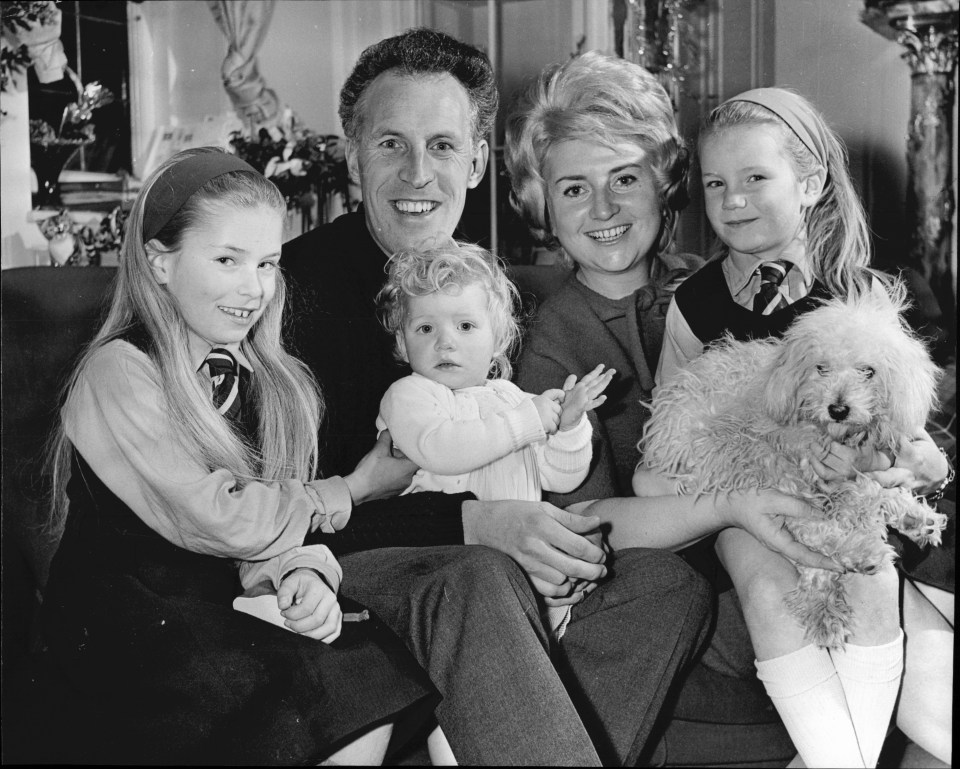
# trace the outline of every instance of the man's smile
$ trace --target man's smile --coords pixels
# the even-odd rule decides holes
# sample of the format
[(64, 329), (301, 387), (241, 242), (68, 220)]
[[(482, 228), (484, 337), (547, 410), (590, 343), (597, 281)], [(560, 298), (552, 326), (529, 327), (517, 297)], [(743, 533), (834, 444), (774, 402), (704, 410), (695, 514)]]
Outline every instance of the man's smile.
[(395, 208), (402, 214), (422, 214), (429, 213), (439, 207), (440, 203), (436, 201), (414, 200), (395, 200), (393, 203)]

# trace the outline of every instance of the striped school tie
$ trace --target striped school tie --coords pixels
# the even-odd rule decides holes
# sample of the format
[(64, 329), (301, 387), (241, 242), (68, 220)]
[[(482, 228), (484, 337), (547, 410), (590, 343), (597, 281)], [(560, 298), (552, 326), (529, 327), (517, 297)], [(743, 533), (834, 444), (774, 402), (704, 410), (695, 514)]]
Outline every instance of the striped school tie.
[(753, 307), (754, 312), (764, 315), (768, 315), (786, 307), (791, 303), (787, 287), (782, 283), (793, 264), (783, 261), (762, 262), (759, 268), (760, 278), (761, 278), (760, 287), (755, 297)]
[(223, 348), (213, 348), (203, 362), (207, 366), (213, 387), (213, 402), (219, 413), (228, 419), (235, 419), (239, 414), (242, 404), (239, 391), (239, 366), (233, 355), (227, 350)]

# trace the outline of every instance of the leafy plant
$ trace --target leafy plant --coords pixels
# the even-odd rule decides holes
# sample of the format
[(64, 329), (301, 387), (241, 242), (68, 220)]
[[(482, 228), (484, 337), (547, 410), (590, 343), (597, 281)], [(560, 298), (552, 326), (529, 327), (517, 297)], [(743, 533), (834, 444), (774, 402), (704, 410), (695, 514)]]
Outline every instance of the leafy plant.
[(288, 109), (281, 126), (260, 129), (255, 140), (236, 130), (231, 133), (230, 143), (236, 154), (275, 183), (287, 200), (289, 207), (310, 208), (316, 201), (316, 195), (322, 201), (331, 195), (340, 195), (346, 209), (350, 211), (349, 181), (343, 146), (340, 137), (330, 134), (318, 134), (299, 125), (292, 113)]

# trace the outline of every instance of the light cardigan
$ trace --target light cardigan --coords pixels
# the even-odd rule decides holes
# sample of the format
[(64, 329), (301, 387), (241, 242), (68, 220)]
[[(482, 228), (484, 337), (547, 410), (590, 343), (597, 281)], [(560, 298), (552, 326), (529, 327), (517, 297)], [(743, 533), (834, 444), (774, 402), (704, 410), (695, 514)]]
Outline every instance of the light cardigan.
[(267, 580), (276, 589), (281, 578), (295, 568), (312, 568), (322, 574), (336, 591), (343, 573), (331, 552), (323, 545), (302, 546), (306, 533), (319, 529), (331, 533), (344, 527), (349, 519), (352, 503), (345, 480), (338, 477), (306, 483), (295, 480), (247, 483), (241, 487), (228, 469), (210, 471), (185, 451), (167, 415), (157, 367), (145, 353), (127, 341), (113, 340), (95, 352), (82, 370), (62, 412), (66, 436), (101, 481), (154, 531), (172, 543), (189, 551), (240, 560), (240, 579), (245, 589)]
[(513, 499), (539, 502), (543, 490), (571, 491), (584, 481), (591, 459), (591, 427), (585, 415), (574, 428), (547, 436), (531, 396), (506, 379), (489, 380), (482, 386), (453, 390), (418, 374), (413, 374), (396, 381), (382, 398), (377, 424), (378, 431), (389, 429), (394, 445), (420, 467), (406, 493), (419, 491), (472, 492), (481, 500)]

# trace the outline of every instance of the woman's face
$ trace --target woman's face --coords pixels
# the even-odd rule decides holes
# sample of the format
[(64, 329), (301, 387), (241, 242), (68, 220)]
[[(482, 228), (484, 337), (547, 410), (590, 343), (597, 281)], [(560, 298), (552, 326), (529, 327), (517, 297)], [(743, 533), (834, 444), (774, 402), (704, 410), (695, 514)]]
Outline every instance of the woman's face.
[(578, 264), (581, 280), (599, 293), (614, 298), (625, 296), (649, 282), (650, 252), (655, 247), (661, 224), (660, 200), (651, 169), (643, 151), (634, 144), (623, 143), (611, 148), (596, 142), (577, 139), (555, 144), (546, 154), (543, 171), (546, 187), (546, 201), (552, 231), (565, 251)]
[(190, 333), (191, 350), (195, 357), (205, 355), (211, 347), (224, 347), (235, 350), (260, 318), (276, 292), (276, 274), (281, 252), (283, 219), (276, 211), (265, 206), (249, 209), (237, 209), (214, 205), (203, 219), (203, 224), (185, 232), (180, 248), (167, 251), (147, 246), (153, 272), (158, 282), (164, 285), (176, 301)]

